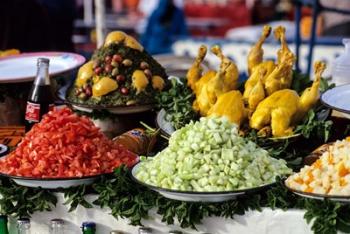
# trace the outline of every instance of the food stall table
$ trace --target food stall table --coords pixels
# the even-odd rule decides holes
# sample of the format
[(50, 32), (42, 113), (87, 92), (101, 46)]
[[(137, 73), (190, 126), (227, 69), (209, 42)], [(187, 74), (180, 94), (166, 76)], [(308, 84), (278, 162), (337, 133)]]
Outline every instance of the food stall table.
[[(245, 215), (239, 216), (235, 216), (234, 219), (228, 219), (216, 217), (205, 218), (202, 224), (197, 226), (198, 230), (186, 229), (180, 229), (179, 225), (167, 225), (161, 222), (161, 217), (152, 210), (150, 215), (150, 219), (143, 221), (144, 225), (153, 229), (153, 233), (166, 233), (171, 230), (181, 230), (185, 233), (213, 233), (217, 234), (238, 233), (243, 233), (250, 234), (256, 233), (265, 234), (276, 234), (285, 233), (302, 234), (313, 233), (303, 217), (305, 211), (293, 209), (285, 211), (279, 209), (273, 210), (264, 207), (261, 212), (257, 211), (248, 211)], [(80, 226), (83, 221), (93, 221), (97, 223), (97, 233), (108, 233), (112, 230), (118, 230), (132, 234), (137, 233), (138, 226), (128, 225), (128, 219), (116, 219), (111, 215), (109, 209), (101, 209), (97, 207), (89, 209), (79, 206), (74, 212), (68, 212), (69, 206), (62, 205), (64, 201), (63, 194), (57, 194), (58, 200), (57, 207), (50, 212), (39, 212), (34, 214), (31, 218), (32, 234), (47, 233), (48, 229), (49, 220), (55, 218), (62, 218), (66, 224), (65, 234), (73, 234), (80, 233)], [(96, 196), (91, 195), (87, 197), (88, 202), (96, 199)], [(10, 224), (14, 225), (14, 220)]]

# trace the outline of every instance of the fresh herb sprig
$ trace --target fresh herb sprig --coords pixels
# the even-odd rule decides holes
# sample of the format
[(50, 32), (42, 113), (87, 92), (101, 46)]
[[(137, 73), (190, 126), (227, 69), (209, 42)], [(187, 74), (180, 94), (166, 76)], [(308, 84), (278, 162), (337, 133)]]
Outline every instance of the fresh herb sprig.
[(1, 196), (0, 201), (0, 213), (10, 215), (16, 217), (30, 217), (34, 213), (40, 211), (51, 211), (56, 206), (57, 202), (57, 198), (54, 194), (47, 190), (39, 188), (29, 188), (17, 185), (13, 182), (5, 178), (1, 178), (0, 192)]
[[(79, 204), (84, 206), (86, 193), (93, 191), (99, 196), (93, 203), (102, 208), (107, 207), (111, 208), (113, 216), (117, 218), (128, 218), (131, 225), (142, 225), (142, 219), (149, 219), (149, 211), (154, 208), (160, 216), (163, 223), (172, 224), (177, 220), (182, 228), (195, 228), (204, 218), (213, 216), (229, 218), (233, 219), (235, 215), (244, 215), (247, 210), (254, 210), (261, 211), (263, 207), (269, 207), (272, 209), (280, 208), (285, 210), (291, 208), (306, 209), (305, 217), (306, 221), (310, 223), (311, 227), (314, 232), (323, 234), (334, 233), (338, 230), (345, 232), (350, 232), (350, 205), (341, 204), (327, 200), (321, 201), (308, 199), (300, 197), (292, 193), (284, 186), (282, 178), (277, 178), (276, 184), (265, 190), (253, 195), (240, 197), (235, 200), (218, 203), (196, 203), (176, 201), (165, 198), (154, 192), (135, 183), (129, 176), (129, 170), (125, 167), (121, 167), (117, 169), (112, 177), (104, 177), (92, 186), (88, 188), (84, 186), (62, 190), (71, 205), (70, 212)], [(27, 188), (17, 185), (6, 178), (1, 178), (0, 194), (2, 195), (0, 202), (1, 213), (18, 217), (29, 216), (34, 213), (40, 211), (51, 211), (58, 201), (55, 194), (48, 190), (44, 190), (39, 188)]]
[(192, 120), (197, 118), (197, 114), (192, 107), (192, 103), (195, 97), (191, 89), (187, 86), (186, 79), (178, 79), (171, 79), (171, 87), (169, 90), (161, 92), (156, 96), (156, 99), (158, 104), (158, 108), (161, 109), (163, 108), (166, 112), (166, 120), (172, 123), (173, 126), (176, 130), (184, 126)]
[[(294, 133), (301, 133), (305, 139), (316, 138), (324, 142), (327, 142), (330, 136), (331, 130), (333, 124), (334, 123), (330, 120), (319, 119), (315, 110), (310, 110), (302, 123), (296, 126)], [(325, 109), (324, 109), (326, 111), (330, 111)]]
[(148, 218), (148, 211), (155, 206), (156, 202), (157, 194), (143, 187), (137, 185), (133, 182), (129, 176), (129, 170), (125, 167), (120, 167), (114, 171), (114, 179), (109, 179), (105, 178), (99, 183), (94, 185), (93, 187), (99, 196), (93, 203), (98, 206), (103, 207), (108, 207), (112, 210), (111, 214), (117, 218), (127, 218), (130, 220), (130, 224), (135, 225), (142, 225), (141, 222), (142, 218)]
[(70, 207), (68, 211), (68, 212), (75, 211), (79, 204), (80, 205), (86, 208), (92, 208), (93, 206), (85, 199), (86, 191), (86, 185), (80, 185), (80, 186), (68, 188), (69, 189), (64, 189), (64, 194), (65, 202), (62, 204), (67, 205), (71, 206)]

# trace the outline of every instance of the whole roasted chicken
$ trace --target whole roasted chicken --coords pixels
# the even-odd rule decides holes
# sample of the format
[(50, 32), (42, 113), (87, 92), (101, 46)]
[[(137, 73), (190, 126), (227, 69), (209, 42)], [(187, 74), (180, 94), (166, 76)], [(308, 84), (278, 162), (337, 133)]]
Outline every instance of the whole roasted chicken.
[(315, 77), (312, 86), (307, 88), (300, 97), (296, 91), (289, 89), (283, 89), (275, 92), (259, 103), (250, 120), (250, 127), (259, 130), (259, 133), (264, 133), (272, 131), (272, 135), (276, 137), (287, 136), (293, 134), (293, 128), (307, 113), (317, 102), (320, 96), (319, 91), (321, 76), (326, 67), (323, 62), (316, 62), (314, 65), (314, 69)]
[(199, 112), (201, 116), (207, 116), (207, 114), (209, 110), (215, 103), (220, 95), (224, 93), (224, 85), (225, 87), (224, 81), (224, 77), (227, 69), (229, 65), (229, 63), (225, 64), (227, 65), (221, 67), (218, 72), (216, 72), (215, 76), (211, 78), (205, 83), (201, 89), (200, 93), (197, 95), (193, 105), (193, 108)]
[(193, 104), (193, 109), (200, 113), (202, 116), (206, 116), (209, 110), (217, 101), (220, 95), (235, 89), (238, 87), (238, 81), (239, 73), (236, 64), (231, 60), (225, 56), (223, 54), (219, 46), (215, 45), (211, 48), (211, 52), (217, 56), (220, 60), (220, 66), (217, 72), (210, 70), (206, 72), (203, 76), (198, 79), (191, 74), (195, 74), (195, 67), (199, 67), (200, 63), (198, 59), (203, 54), (204, 48), (205, 46), (201, 46), (197, 56), (196, 60), (191, 68), (192, 72), (188, 71), (188, 84), (196, 95), (196, 98)]
[(247, 115), (246, 109), (245, 109), (243, 100), (242, 95), (239, 90), (232, 90), (221, 95), (213, 106), (209, 109), (208, 114), (208, 116), (215, 116), (219, 117), (224, 116), (231, 122), (237, 124), (239, 127), (243, 121), (244, 121)]

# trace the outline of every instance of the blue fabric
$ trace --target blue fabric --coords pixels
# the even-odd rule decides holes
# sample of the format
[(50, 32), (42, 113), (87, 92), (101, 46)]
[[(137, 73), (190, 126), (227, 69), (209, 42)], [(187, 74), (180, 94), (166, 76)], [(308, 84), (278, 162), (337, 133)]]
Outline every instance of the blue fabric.
[(168, 5), (170, 0), (160, 0), (158, 5), (154, 12), (150, 16), (145, 32), (141, 38), (141, 43), (149, 53), (154, 54), (171, 53), (171, 47), (173, 43), (177, 38), (188, 35), (184, 12), (180, 9), (174, 6), (172, 13), (172, 16), (168, 23), (161, 22), (167, 12)]

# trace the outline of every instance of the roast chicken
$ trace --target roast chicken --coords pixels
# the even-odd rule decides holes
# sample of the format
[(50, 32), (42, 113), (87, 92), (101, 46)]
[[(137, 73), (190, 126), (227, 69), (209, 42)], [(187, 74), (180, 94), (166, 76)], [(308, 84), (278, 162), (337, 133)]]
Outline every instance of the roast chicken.
[(207, 52), (207, 47), (203, 45), (198, 49), (198, 53), (196, 58), (195, 58), (194, 62), (191, 67), (188, 71), (186, 76), (187, 78), (187, 83), (190, 88), (194, 91), (195, 91), (195, 85), (198, 80), (202, 77), (203, 69), (203, 68), (201, 65)]
[(276, 67), (274, 61), (268, 60), (261, 63), (255, 67), (254, 68), (252, 73), (248, 80), (246, 81), (243, 95), (245, 102), (248, 102), (248, 99), (253, 88), (256, 85), (260, 78), (261, 74), (261, 70), (265, 70), (266, 71), (263, 77), (262, 78), (261, 82), (264, 84), (267, 77), (268, 76), (273, 72)]
[(224, 78), (224, 92), (226, 92), (232, 90), (237, 89), (238, 85), (239, 72), (237, 67), (235, 63), (223, 55), (222, 51), (218, 45), (216, 45), (211, 48), (211, 52), (220, 58), (221, 61), (220, 68), (221, 69), (228, 64), (228, 66), (225, 71)]
[(320, 96), (319, 91), (321, 76), (326, 67), (323, 62), (316, 62), (314, 65), (315, 77), (311, 87), (307, 88), (300, 97), (296, 91), (289, 89), (283, 89), (275, 92), (259, 103), (250, 120), (250, 127), (259, 130), (260, 133), (265, 133), (271, 130), (273, 136), (278, 137), (293, 135), (293, 126), (300, 121), (317, 102)]
[(251, 75), (253, 68), (263, 62), (263, 51), (262, 46), (266, 39), (270, 34), (271, 30), (271, 27), (267, 25), (266, 24), (263, 28), (263, 31), (261, 36), (254, 46), (251, 49), (248, 55), (247, 61), (248, 65), (248, 74)]
[(292, 70), (295, 59), (295, 55), (291, 52), (287, 52), (283, 57), (283, 59), (272, 72), (272, 73), (268, 75), (266, 79), (264, 84), (267, 95), (270, 95), (279, 90), (283, 89), (290, 88), (292, 81), (293, 76), (292, 75)]
[(209, 110), (215, 103), (220, 95), (224, 93), (224, 77), (227, 67), (228, 69), (229, 63), (226, 63), (225, 65), (220, 68), (218, 72), (216, 72), (215, 76), (212, 78), (206, 83), (205, 83), (201, 89), (201, 91), (196, 98), (193, 106), (195, 110), (198, 110), (202, 117), (203, 116), (207, 116), (207, 114)]
[(237, 124), (239, 127), (246, 117), (247, 114), (244, 105), (242, 95), (239, 90), (233, 90), (228, 92), (227, 92), (218, 97), (218, 99), (214, 105), (210, 108), (208, 112), (208, 116), (224, 116), (231, 122)]

